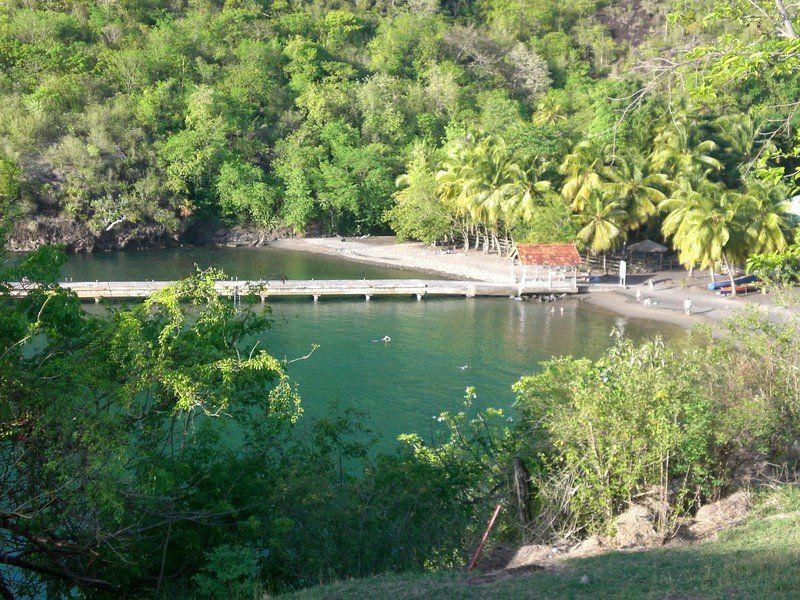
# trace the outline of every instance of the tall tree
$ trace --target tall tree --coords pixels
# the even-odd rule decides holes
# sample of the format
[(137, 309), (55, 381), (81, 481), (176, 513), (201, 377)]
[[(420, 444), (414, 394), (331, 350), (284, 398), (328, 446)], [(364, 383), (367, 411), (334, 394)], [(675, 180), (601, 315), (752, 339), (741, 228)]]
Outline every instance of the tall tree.
[(564, 177), (562, 192), (563, 199), (570, 205), (574, 212), (582, 213), (592, 191), (603, 183), (604, 161), (604, 150), (598, 143), (588, 140), (583, 140), (573, 148), (572, 152), (565, 157), (559, 169)]
[(788, 199), (788, 187), (782, 183), (774, 184), (753, 178), (745, 180), (744, 206), (748, 219), (748, 226), (746, 232), (748, 239), (748, 254), (759, 253), (784, 252), (787, 247), (787, 233), (790, 229), (789, 220), (790, 203)]
[(731, 282), (732, 295), (736, 295), (734, 266), (746, 259), (748, 250), (746, 198), (737, 192), (726, 190), (720, 186), (711, 184), (703, 186), (699, 190), (685, 189), (674, 199), (666, 201), (662, 207), (671, 211), (664, 222), (665, 235), (672, 236), (674, 245), (678, 251), (681, 262), (688, 267), (711, 268), (719, 262), (723, 263)]
[(628, 218), (623, 204), (612, 196), (608, 191), (600, 188), (592, 188), (589, 193), (579, 217), (582, 221), (583, 226), (578, 234), (578, 238), (585, 243), (593, 253), (605, 252), (612, 249), (624, 240), (626, 233), (625, 224)]
[(652, 161), (655, 168), (669, 174), (673, 180), (698, 173), (706, 174), (718, 171), (722, 168), (722, 163), (711, 154), (717, 149), (717, 143), (705, 136), (702, 128), (685, 113), (681, 113), (671, 120), (655, 137)]
[(526, 223), (531, 221), (538, 209), (555, 195), (552, 189), (552, 182), (543, 177), (550, 165), (539, 159), (534, 158), (521, 165), (517, 163), (513, 163), (508, 166), (508, 176), (510, 180), (503, 188), (504, 206), (503, 211), (509, 222), (513, 223), (517, 222)]
[(624, 207), (628, 216), (627, 223), (628, 229), (636, 229), (643, 225), (658, 212), (658, 205), (666, 199), (665, 191), (669, 186), (670, 182), (666, 175), (653, 169), (649, 160), (638, 151), (632, 149), (614, 157), (606, 172), (609, 192), (615, 196)]

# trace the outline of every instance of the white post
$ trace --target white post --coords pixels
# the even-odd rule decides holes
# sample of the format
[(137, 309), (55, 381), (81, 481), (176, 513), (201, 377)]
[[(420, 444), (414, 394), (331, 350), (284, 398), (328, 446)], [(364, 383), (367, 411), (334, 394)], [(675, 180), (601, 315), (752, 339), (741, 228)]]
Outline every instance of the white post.
[(553, 282), (553, 276), (552, 267), (549, 267), (548, 283), (548, 287), (551, 291), (552, 290)]

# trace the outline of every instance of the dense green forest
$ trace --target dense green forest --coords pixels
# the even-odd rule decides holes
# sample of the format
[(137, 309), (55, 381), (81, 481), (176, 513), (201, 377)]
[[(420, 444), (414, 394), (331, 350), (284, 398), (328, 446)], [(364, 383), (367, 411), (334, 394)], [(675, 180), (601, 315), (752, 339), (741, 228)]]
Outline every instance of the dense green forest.
[[(4, 192), (22, 222), (55, 217), (82, 224), (92, 236), (159, 231), (167, 235), (210, 223), (248, 223), (326, 233), (396, 232), (399, 236), (432, 242), (446, 239), (498, 250), (500, 238), (534, 241), (578, 240), (591, 251), (606, 251), (639, 234), (672, 238), (687, 266), (710, 266), (757, 252), (783, 250), (789, 227), (783, 203), (792, 188), (795, 161), (796, 53), (777, 5), (771, 2), (650, 0), (623, 2), (604, 0), (518, 2), (514, 0), (357, 2), (131, 0), (107, 3), (5, 1), (0, 9), (0, 145)], [(695, 231), (711, 212), (729, 214), (725, 230), (734, 239), (726, 253), (697, 245)], [(752, 220), (763, 216), (764, 230), (751, 231)]]

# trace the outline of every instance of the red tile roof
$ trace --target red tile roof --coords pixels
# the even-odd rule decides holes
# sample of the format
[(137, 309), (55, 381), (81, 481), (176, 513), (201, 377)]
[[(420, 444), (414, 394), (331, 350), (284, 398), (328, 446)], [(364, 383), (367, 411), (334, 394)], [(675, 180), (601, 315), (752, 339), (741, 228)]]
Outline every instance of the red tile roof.
[(529, 266), (577, 266), (581, 264), (582, 260), (574, 243), (568, 244), (518, 244), (517, 247), (522, 263)]

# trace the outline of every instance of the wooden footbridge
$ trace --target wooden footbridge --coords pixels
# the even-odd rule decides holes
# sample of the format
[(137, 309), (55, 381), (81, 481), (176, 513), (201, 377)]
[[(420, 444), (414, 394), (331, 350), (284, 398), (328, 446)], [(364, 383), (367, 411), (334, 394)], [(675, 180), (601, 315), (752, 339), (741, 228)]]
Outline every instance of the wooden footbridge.
[[(304, 297), (317, 301), (329, 297), (362, 297), (368, 300), (374, 297), (414, 297), (418, 300), (428, 297), (502, 297), (527, 295), (574, 294), (579, 292), (577, 282), (573, 279), (549, 280), (545, 281), (529, 280), (518, 283), (496, 283), (472, 281), (430, 280), (388, 280), (235, 280), (217, 281), (214, 286), (220, 295), (234, 298), (249, 297), (259, 298), (262, 302), (268, 299)], [(96, 282), (65, 282), (60, 284), (63, 288), (70, 289), (81, 299), (98, 302), (102, 299), (129, 300), (145, 298), (176, 282), (168, 281), (132, 281)], [(26, 297), (33, 284), (15, 282), (10, 284), (12, 296)]]

